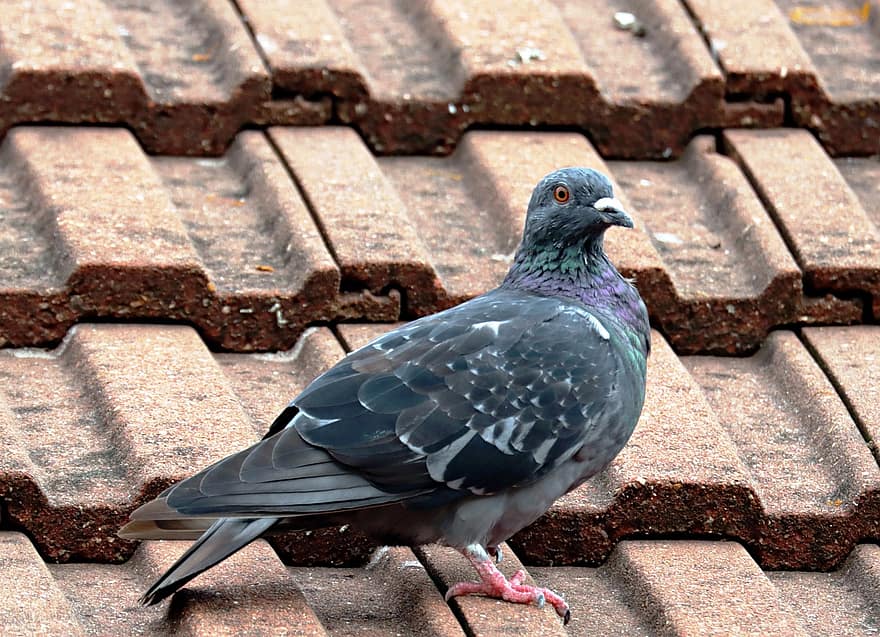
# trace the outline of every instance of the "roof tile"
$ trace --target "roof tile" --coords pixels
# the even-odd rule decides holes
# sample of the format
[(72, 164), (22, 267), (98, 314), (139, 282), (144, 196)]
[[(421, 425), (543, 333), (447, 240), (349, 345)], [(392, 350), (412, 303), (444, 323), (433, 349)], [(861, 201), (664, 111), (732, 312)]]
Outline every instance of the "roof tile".
[(807, 328), (803, 332), (804, 340), (835, 386), (860, 428), (863, 436), (876, 456), (880, 461), (880, 326), (863, 326), (858, 328), (838, 327)]
[(620, 543), (605, 564), (597, 568), (532, 568), (533, 573), (547, 585), (559, 589), (576, 608), (591, 607), (591, 612), (574, 614), (568, 632), (573, 635), (729, 635), (807, 635), (801, 615), (790, 610), (768, 576), (759, 569), (741, 545), (733, 542), (690, 541), (628, 541)]
[[(726, 104), (723, 79), (682, 5), (672, 0), (660, 0), (642, 8), (640, 18), (647, 27), (645, 38), (614, 29), (611, 17), (621, 7), (599, 0), (583, 3), (543, 0), (520, 0), (506, 3), (501, 11), (490, 11), (468, 0), (430, 2), (409, 6), (384, 0), (364, 4), (341, 0), (294, 4), (242, 0), (240, 4), (270, 67), (276, 88), (281, 94), (334, 95), (340, 120), (358, 127), (374, 151), (382, 153), (441, 153), (451, 151), (465, 129), (477, 124), (577, 126), (590, 132), (600, 151), (618, 156), (663, 156), (680, 151), (689, 135), (699, 126), (781, 124), (781, 104)], [(597, 16), (607, 16), (607, 21), (597, 22)]]
[(137, 601), (143, 591), (173, 563), (186, 547), (186, 543), (164, 542), (145, 542), (125, 565), (73, 564), (49, 565), (56, 587), (66, 595), (85, 635), (127, 634), (188, 635), (246, 634), (261, 635), (293, 634), (310, 637), (326, 636), (326, 632), (312, 609), (268, 544), (260, 539), (202, 575), (174, 597), (170, 605), (143, 607)]
[(5, 531), (0, 533), (0, 566), (7, 583), (15, 583), (14, 587), (7, 587), (0, 599), (0, 614), (3, 618), (3, 634), (19, 636), (61, 634), (77, 636), (84, 634), (74, 618), (73, 611), (68, 601), (55, 583), (48, 569), (24, 534)]
[[(376, 551), (366, 566), (360, 568), (288, 567), (288, 571), (322, 622), (332, 634), (361, 635), (365, 637), (378, 637), (391, 634), (403, 634), (414, 637), (428, 636), (447, 637), (464, 634), (461, 626), (421, 563), (408, 547), (382, 547)], [(509, 609), (517, 617), (526, 614)], [(491, 604), (490, 600), (483, 600), (484, 607)], [(488, 618), (481, 621), (484, 627), (488, 622)]]
[(727, 93), (733, 97), (757, 99), (770, 95), (785, 94), (789, 96), (794, 123), (813, 130), (832, 155), (880, 153), (880, 79), (870, 70), (876, 67), (878, 51), (873, 27), (875, 6), (867, 2), (852, 8), (836, 5), (809, 6), (792, 0), (752, 0), (734, 3), (717, 3), (706, 0), (684, 0), (694, 14), (726, 74)]
[[(258, 435), (208, 351), (192, 328), (167, 326), (86, 325), (75, 328), (64, 347), (54, 352), (8, 350), (0, 353), (0, 365), (7, 407), (14, 416), (1, 421), (11, 428), (3, 434), (13, 441), (12, 465), (0, 473), (8, 517), (30, 532), (42, 552), (57, 560), (86, 559), (117, 560), (128, 555), (135, 545), (114, 535), (135, 503), (155, 495), (175, 480), (254, 441)], [(24, 384), (12, 379), (28, 379)]]
[(805, 287), (812, 293), (834, 292), (840, 294), (866, 293), (871, 295), (874, 315), (880, 317), (880, 231), (866, 211), (866, 207), (876, 208), (877, 195), (875, 190), (865, 207), (815, 139), (806, 130), (780, 130), (762, 131), (725, 131), (724, 136), (726, 147), (740, 164), (782, 231), (799, 265), (805, 274)]
[[(809, 135), (795, 131), (726, 132), (726, 141), (735, 161), (716, 152), (712, 138), (698, 136), (682, 159), (670, 162), (604, 162), (585, 138), (575, 133), (470, 132), (450, 157), (373, 157), (351, 128), (272, 128), (269, 141), (258, 132), (242, 132), (224, 157), (217, 159), (146, 157), (126, 131), (109, 129), (27, 128), (14, 130), (0, 149), (7, 171), (0, 171), (0, 206), (8, 218), (0, 239), (10, 249), (0, 261), (0, 340), (11, 345), (37, 345), (59, 340), (69, 325), (86, 316), (186, 320), (195, 323), (209, 340), (229, 350), (290, 348), (307, 324), (340, 318), (382, 320), (411, 317), (443, 309), (498, 285), (510, 264), (533, 183), (559, 165), (592, 165), (619, 178), (618, 193), (637, 218), (637, 232), (611, 232), (606, 240), (610, 255), (624, 274), (635, 278), (654, 320), (680, 352), (740, 353), (754, 350), (769, 330), (780, 325), (860, 322), (863, 318), (862, 291), (880, 299), (880, 237), (871, 218), (877, 199), (871, 187), (872, 162), (839, 162), (855, 192)], [(826, 209), (842, 205), (859, 239), (832, 227)], [(804, 178), (823, 185), (822, 199), (802, 194)], [(810, 158), (792, 177), (789, 170), (795, 156)], [(825, 228), (823, 241), (811, 241), (815, 227)], [(809, 224), (792, 209), (813, 211)]]
[(772, 327), (796, 321), (812, 309), (804, 306), (800, 271), (763, 206), (734, 162), (716, 151), (714, 138), (698, 136), (689, 146), (681, 160), (670, 162), (608, 162), (609, 167), (637, 209), (651, 213), (644, 216), (646, 229), (670, 276), (672, 290), (662, 297), (643, 290), (653, 313), (677, 350), (685, 352), (706, 351), (741, 352), (755, 347)]
[(271, 129), (270, 135), (291, 168), (298, 185), (325, 233), (334, 256), (340, 265), (344, 290), (366, 288), (375, 293), (383, 292), (391, 286), (400, 286), (405, 290), (412, 309), (417, 310), (434, 302), (438, 291), (434, 273), (427, 253), (422, 246), (417, 229), (407, 216), (402, 203), (355, 132), (346, 127)]
[(832, 637), (848, 635), (870, 635), (880, 631), (877, 609), (880, 602), (880, 547), (875, 544), (857, 545), (840, 570), (828, 573), (787, 571), (779, 571), (765, 573), (781, 598), (809, 634)]
[(340, 289), (342, 278), (320, 232), (286, 170), (262, 133), (242, 132), (224, 159), (146, 158), (129, 133), (121, 129), (25, 128), (12, 131), (0, 150), (6, 169), (0, 178), (0, 209), (10, 222), (0, 229), (0, 244), (11, 248), (0, 261), (0, 344), (37, 345), (59, 340), (72, 322), (89, 315), (129, 318), (155, 317), (191, 321), (200, 327), (208, 338), (228, 349), (290, 348), (307, 323), (349, 316), (394, 319), (399, 315), (399, 299), (395, 294), (377, 296), (361, 289)]
[(16, 0), (6, 7), (6, 18), (0, 28), (4, 49), (1, 61), (6, 70), (0, 78), (0, 131), (21, 123), (43, 121), (125, 123), (151, 152), (194, 154), (215, 154), (222, 151), (243, 124), (285, 114), (289, 123), (319, 123), (329, 119), (329, 103), (286, 102), (267, 109), (262, 105), (270, 99), (271, 79), (232, 4), (226, 0), (199, 0), (182, 6), (166, 0), (159, 2), (128, 2), (87, 0), (72, 10), (69, 3), (53, 0), (46, 6)]

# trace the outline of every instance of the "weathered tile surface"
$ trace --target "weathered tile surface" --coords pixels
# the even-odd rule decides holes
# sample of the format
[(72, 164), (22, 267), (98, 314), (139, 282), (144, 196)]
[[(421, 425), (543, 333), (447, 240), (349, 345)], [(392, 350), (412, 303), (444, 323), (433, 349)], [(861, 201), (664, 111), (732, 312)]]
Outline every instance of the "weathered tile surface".
[(877, 6), (871, 2), (831, 3), (806, 3), (795, 0), (754, 0), (720, 3), (709, 0), (683, 0), (693, 13), (726, 75), (726, 91), (731, 97), (758, 99), (785, 94), (790, 101), (793, 124), (813, 130), (832, 155), (880, 153), (880, 75), (876, 71), (880, 56), (877, 40)]
[[(356, 568), (290, 567), (287, 570), (331, 635), (346, 635), (379, 636), (393, 634), (446, 637), (465, 634), (463, 629), (423, 565), (410, 548), (401, 547), (380, 547), (371, 557), (366, 566)], [(525, 614), (511, 608), (511, 614), (517, 618)]]
[(863, 436), (876, 457), (880, 461), (880, 326), (865, 326), (860, 328), (834, 327), (812, 328), (803, 331), (804, 340), (837, 389), (860, 428)]
[(728, 105), (723, 98), (723, 78), (682, 6), (671, 0), (652, 2), (640, 15), (647, 28), (645, 38), (613, 28), (612, 15), (625, 7), (597, 0), (586, 3), (520, 0), (492, 10), (471, 0), (403, 5), (385, 0), (363, 3), (335, 0), (297, 5), (293, 10), (279, 11), (281, 3), (245, 2), (241, 3), (279, 87), (297, 93), (331, 93), (337, 97), (339, 117), (359, 128), (377, 153), (448, 152), (466, 128), (480, 123), (524, 126), (573, 125), (589, 131), (602, 152), (626, 156), (658, 156), (679, 150), (697, 122), (712, 126), (779, 122), (779, 104)]
[[(73, 8), (60, 0), (38, 5), (17, 0), (7, 5), (2, 29), (4, 82), (0, 82), (0, 131), (18, 124), (43, 121), (127, 124), (151, 152), (212, 156), (222, 152), (237, 131), (248, 125), (325, 123), (335, 118), (358, 127), (376, 153), (445, 153), (452, 149), (468, 127), (487, 124), (520, 126), (565, 125), (589, 132), (603, 154), (632, 157), (658, 157), (680, 152), (692, 132), (709, 127), (781, 125), (784, 117), (782, 100), (726, 101), (724, 77), (684, 6), (675, 0), (617, 4), (599, 0), (582, 3), (559, 0), (517, 0), (495, 10), (470, 0), (400, 4), (389, 0), (317, 0), (308, 2), (203, 0), (186, 4), (90, 0)], [(615, 28), (613, 15), (620, 10), (634, 11), (641, 27), (638, 33)]]
[(0, 23), (0, 37), (4, 44), (0, 62), (4, 70), (0, 77), (0, 132), (16, 124), (45, 121), (127, 124), (145, 147), (154, 152), (199, 155), (220, 153), (244, 124), (279, 120), (291, 123), (322, 123), (330, 119), (330, 101), (285, 100), (270, 102), (272, 81), (233, 4), (225, 0), (199, 0), (187, 3), (109, 0), (90, 0), (73, 4), (56, 0), (39, 3), (12, 0), (3, 6), (4, 18)]
[[(873, 317), (880, 317), (880, 233), (875, 218), (880, 193), (865, 188), (853, 189), (815, 139), (807, 131), (781, 129), (766, 131), (725, 131), (724, 136), (726, 148), (740, 164), (780, 229), (805, 276), (805, 287), (813, 293), (831, 292), (841, 295), (861, 295), (871, 297)], [(859, 173), (850, 171), (851, 179)]]
[[(722, 155), (709, 137), (697, 137), (680, 160), (669, 162), (603, 162), (585, 137), (572, 133), (470, 132), (450, 157), (373, 157), (351, 128), (273, 128), (268, 135), (251, 131), (240, 134), (223, 158), (146, 157), (128, 132), (116, 129), (24, 128), (12, 131), (0, 148), (0, 248), (0, 342), (8, 346), (56, 343), (73, 323), (91, 317), (130, 319), (154, 318), (193, 322), (213, 345), (232, 350), (289, 349), (308, 324), (342, 319), (391, 320), (428, 314), (484, 292), (502, 281), (518, 241), (531, 188), (544, 174), (561, 165), (589, 165), (609, 173), (638, 224), (635, 231), (613, 230), (607, 237), (608, 252), (623, 274), (634, 278), (656, 323), (680, 353), (739, 353), (753, 351), (771, 328), (784, 325), (855, 323), (866, 319), (865, 298), (880, 299), (880, 241), (875, 224), (880, 197), (873, 183), (879, 166), (873, 159), (832, 161), (804, 131), (727, 131)], [(817, 198), (806, 184), (816, 184)]]
[(73, 322), (91, 316), (125, 319), (157, 318), (193, 322), (212, 341), (227, 349), (289, 348), (308, 323), (349, 317), (394, 320), (399, 314), (399, 299), (395, 294), (376, 296), (363, 289), (342, 289), (342, 276), (292, 179), (262, 133), (242, 132), (225, 157), (217, 159), (147, 158), (129, 133), (120, 129), (80, 128), (27, 128), (11, 131), (0, 149), (0, 214), (5, 222), (0, 229), (0, 246), (7, 248), (0, 260), (0, 342), (4, 345), (38, 345), (59, 340)]
[[(8, 1), (0, 9), (0, 381), (0, 633), (16, 635), (194, 634), (316, 635), (691, 634), (868, 635), (880, 632), (880, 410), (880, 161), (880, 85), (877, 2), (518, 0), (492, 6), (470, 0), (199, 0), (183, 3), (166, 0)], [(609, 231), (607, 249), (626, 276), (635, 278), (656, 327), (645, 414), (630, 443), (613, 464), (512, 539), (501, 567), (508, 574), (525, 562), (534, 581), (566, 594), (574, 617), (566, 629), (553, 612), (475, 597), (445, 603), (442, 594), (453, 581), (475, 577), (466, 560), (447, 548), (383, 548), (348, 526), (283, 535), (255, 543), (190, 584), (167, 605), (142, 609), (136, 598), (183, 551), (185, 544), (123, 542), (114, 535), (132, 508), (171, 482), (257, 440), (289, 400), (344, 354), (390, 327), (365, 321), (405, 321), (465, 300), (499, 283), (517, 246), (530, 190), (543, 173), (573, 163), (605, 170), (637, 222), (634, 232)]]

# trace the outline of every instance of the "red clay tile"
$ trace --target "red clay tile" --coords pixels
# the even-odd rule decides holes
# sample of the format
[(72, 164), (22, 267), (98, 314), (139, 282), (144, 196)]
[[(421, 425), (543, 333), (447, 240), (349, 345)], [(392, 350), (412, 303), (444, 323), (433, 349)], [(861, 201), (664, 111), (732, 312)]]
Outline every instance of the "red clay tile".
[[(634, 535), (680, 533), (723, 535), (741, 539), (767, 568), (829, 568), (841, 561), (856, 542), (876, 535), (880, 511), (880, 473), (857, 429), (875, 421), (871, 374), (852, 381), (850, 393), (861, 396), (856, 424), (819, 367), (791, 333), (774, 332), (760, 352), (750, 358), (676, 357), (660, 335), (654, 332), (645, 410), (632, 439), (607, 470), (559, 501), (538, 521), (512, 538), (511, 543), (529, 564), (601, 563), (619, 539)], [(810, 343), (826, 333), (847, 346), (842, 352), (874, 354), (875, 327), (809, 328), (805, 332)], [(337, 329), (348, 350), (358, 348), (388, 329), (386, 325), (342, 325)], [(845, 360), (838, 344), (826, 354), (829, 360)], [(843, 367), (831, 371), (834, 383), (843, 383)], [(845, 378), (861, 373), (858, 361), (853, 363)], [(835, 333), (848, 334), (846, 341)]]
[(840, 295), (871, 295), (874, 317), (880, 316), (880, 232), (855, 193), (819, 144), (808, 132), (800, 130), (769, 130), (765, 131), (725, 131), (724, 136), (726, 148), (740, 164), (782, 232), (805, 276), (805, 286), (810, 294), (830, 292)]
[(5, 215), (0, 242), (9, 249), (0, 260), (0, 294), (5, 302), (0, 310), (0, 344), (36, 345), (58, 340), (73, 321), (90, 316), (187, 320), (199, 326), (207, 338), (223, 347), (240, 350), (290, 347), (308, 323), (343, 318), (395, 319), (399, 314), (399, 299), (395, 294), (380, 296), (350, 288), (342, 291), (339, 269), (324, 244), (323, 238), (285, 169), (261, 133), (243, 132), (223, 159), (146, 158), (128, 132), (111, 129), (31, 128), (12, 130), (0, 151), (7, 167), (0, 182), (0, 211)]
[(402, 288), (406, 296), (407, 310), (423, 314), (434, 310), (440, 290), (429, 257), (420, 240), (418, 229), (408, 217), (403, 204), (356, 133), (347, 128), (294, 128), (272, 129), (270, 135), (291, 168), (305, 199), (315, 214), (327, 238), (334, 257), (340, 265), (343, 289), (365, 288), (378, 295), (392, 288)]
[(340, 120), (358, 127), (376, 153), (448, 153), (466, 128), (480, 124), (533, 126), (549, 124), (575, 126), (588, 131), (604, 155), (658, 157), (680, 152), (688, 136), (699, 127), (729, 125), (778, 125), (782, 120), (781, 104), (725, 104), (723, 78), (682, 6), (672, 0), (658, 0), (649, 5), (632, 3), (646, 29), (644, 38), (614, 28), (613, 13), (628, 7), (599, 0), (583, 3), (543, 0), (516, 0), (493, 12), (466, 0), (403, 5), (386, 0), (364, 3), (342, 0), (293, 4), (244, 0), (239, 3), (271, 70), (276, 93), (312, 96), (333, 94)]
[(825, 376), (793, 334), (775, 331), (759, 353), (749, 358), (684, 357), (679, 361), (655, 333), (645, 410), (633, 438), (606, 471), (557, 502), (544, 517), (511, 539), (511, 543), (528, 562), (547, 564), (598, 563), (606, 557), (617, 540), (635, 535), (680, 533), (729, 536), (744, 541), (764, 568), (830, 568), (840, 563), (858, 540), (875, 536), (880, 492), (880, 472), (850, 415)]
[(791, 110), (795, 124), (813, 130), (832, 155), (880, 153), (880, 80), (872, 70), (877, 64), (876, 23), (875, 6), (869, 4), (806, 4), (793, 0), (751, 0), (733, 3), (717, 3), (706, 0), (685, 0), (697, 20), (726, 75), (728, 95), (761, 100), (764, 96), (786, 94), (791, 101)]
[[(862, 300), (852, 293), (880, 289), (880, 267), (854, 261), (861, 256), (873, 257), (872, 226), (843, 180), (813, 141), (814, 162), (802, 170), (808, 177), (824, 179), (848, 197), (861, 224), (863, 253), (839, 258), (807, 244), (805, 249), (820, 255), (811, 260), (799, 251), (806, 231), (785, 209), (787, 205), (818, 206), (779, 183), (782, 164), (753, 166), (756, 144), (771, 133), (729, 133), (730, 147), (746, 149), (736, 156), (750, 178), (761, 168), (755, 187), (795, 251), (809, 295), (801, 293), (801, 274), (746, 181), (731, 161), (715, 152), (708, 137), (697, 139), (681, 162), (603, 162), (583, 136), (569, 133), (472, 132), (449, 158), (373, 158), (350, 128), (274, 128), (270, 134), (283, 156), (280, 160), (259, 132), (243, 132), (222, 159), (146, 158), (127, 132), (101, 129), (15, 129), (1, 149), (8, 169), (0, 172), (0, 205), (9, 218), (0, 239), (10, 250), (0, 261), (0, 343), (31, 346), (59, 340), (71, 323), (88, 316), (185, 320), (196, 324), (211, 342), (232, 350), (290, 348), (308, 323), (341, 319), (397, 319), (401, 300), (406, 317), (423, 315), (452, 305), (498, 285), (517, 244), (530, 191), (543, 174), (561, 165), (587, 165), (621, 175), (620, 197), (632, 197), (638, 231), (608, 233), (608, 251), (624, 274), (635, 278), (654, 319), (679, 352), (737, 353), (754, 349), (769, 329), (788, 324), (859, 322), (863, 317)], [(852, 244), (850, 235), (831, 235), (834, 242)]]
[[(325, 329), (308, 332), (294, 349), (287, 353), (247, 355), (211, 354), (191, 328), (179, 326), (113, 325), (78, 325), (58, 351), (10, 350), (0, 351), (0, 439), (7, 451), (0, 460), (0, 491), (8, 520), (29, 532), (43, 554), (55, 561), (83, 560), (118, 561), (129, 556), (136, 544), (115, 537), (131, 509), (168, 485), (249, 444), (263, 434), (279, 411), (312, 379), (344, 355), (337, 340)], [(273, 543), (286, 560), (302, 564), (362, 564), (376, 544), (354, 530), (331, 528), (272, 537)]]
[[(819, 367), (791, 332), (773, 332), (760, 352), (748, 358), (676, 356), (656, 331), (649, 365), (646, 405), (633, 437), (607, 470), (556, 502), (547, 514), (509, 540), (522, 558), (532, 564), (599, 564), (608, 557), (617, 541), (638, 535), (685, 534), (726, 536), (741, 540), (766, 568), (831, 568), (840, 563), (858, 541), (876, 536), (880, 510), (880, 472), (848, 411)], [(384, 331), (383, 326), (340, 325), (339, 332), (349, 349), (359, 347)], [(835, 328), (809, 329), (812, 334)], [(857, 332), (867, 328), (842, 328)]]
[(38, 5), (17, 0), (5, 6), (5, 17), (0, 28), (7, 79), (0, 88), (0, 131), (16, 124), (41, 121), (120, 123), (128, 125), (151, 152), (198, 155), (220, 153), (243, 124), (271, 119), (295, 123), (320, 123), (328, 120), (331, 106), (325, 101), (286, 100), (283, 104), (270, 104), (271, 78), (232, 4), (226, 0), (200, 0), (182, 5), (171, 2), (127, 2), (90, 0), (73, 5), (56, 0)]
[(186, 549), (187, 543), (151, 542), (142, 545), (131, 560), (124, 565), (70, 564), (48, 566), (57, 588), (64, 592), (86, 635), (128, 634), (179, 635), (268, 635), (291, 634), (306, 636), (323, 636), (327, 634), (313, 610), (270, 547), (264, 541), (257, 541), (190, 583), (166, 605), (141, 607), (137, 600), (146, 588)]
[[(774, 331), (760, 352), (748, 358), (688, 356), (679, 359), (656, 331), (648, 371), (648, 388), (644, 412), (631, 440), (607, 470), (556, 502), (545, 516), (513, 537), (510, 544), (531, 564), (597, 564), (607, 558), (617, 541), (632, 535), (682, 533), (735, 537), (745, 543), (765, 568), (830, 568), (842, 561), (857, 541), (876, 536), (880, 519), (880, 472), (857, 426), (824, 374), (794, 334)], [(357, 349), (389, 328), (381, 325), (340, 325), (337, 329), (348, 349)], [(809, 328), (808, 335), (867, 329), (874, 328)], [(872, 418), (870, 391), (861, 403), (866, 419)], [(874, 335), (866, 331), (859, 339), (866, 342)], [(853, 343), (852, 352), (862, 351)]]
[[(450, 158), (382, 157), (376, 163), (397, 191), (409, 219), (429, 253), (443, 291), (434, 310), (462, 301), (497, 285), (505, 273), (520, 237), (526, 204), (534, 184), (548, 171), (562, 165), (592, 165), (618, 178), (620, 198), (631, 201), (630, 210), (637, 213), (639, 232), (609, 232), (607, 243), (609, 254), (625, 275), (634, 277), (654, 319), (679, 352), (739, 353), (755, 349), (769, 329), (780, 325), (821, 322), (858, 322), (864, 313), (860, 299), (817, 298), (803, 295), (802, 274), (757, 196), (734, 162), (715, 152), (711, 138), (698, 137), (680, 162), (603, 162), (584, 137), (572, 133), (471, 132), (466, 135)], [(324, 225), (342, 224), (335, 216)]]
[[(364, 637), (378, 637), (395, 634), (416, 637), (426, 636), (448, 637), (464, 634), (461, 626), (421, 563), (408, 547), (380, 547), (364, 568), (320, 568), (288, 567), (288, 572), (328, 631), (335, 635), (358, 635)], [(510, 609), (511, 615), (523, 615), (518, 610)]]
[[(446, 299), (440, 302), (441, 307), (483, 292), (500, 283), (518, 244), (528, 201), (535, 184), (548, 172), (563, 165), (585, 165), (609, 172), (602, 160), (583, 136), (569, 133), (472, 132), (467, 134), (454, 154), (448, 158), (380, 158), (378, 165), (395, 187), (438, 273)], [(605, 238), (609, 253), (625, 275), (635, 276), (649, 303), (670, 294), (671, 285), (655, 249), (644, 232), (613, 231)], [(617, 188), (620, 198), (626, 203), (626, 193)], [(631, 210), (641, 229), (638, 210)]]
[[(220, 366), (258, 433), (263, 435), (283, 408), (314, 378), (337, 362), (345, 353), (330, 331), (325, 328), (309, 328), (302, 336), (296, 345), (288, 351), (244, 356), (240, 354), (215, 354), (214, 358)], [(350, 527), (335, 527), (273, 536), (269, 541), (286, 562), (304, 565), (342, 565), (363, 564), (376, 547), (375, 542)]]
[(877, 535), (880, 512), (880, 470), (851, 415), (822, 370), (794, 334), (780, 331), (772, 333), (758, 354), (747, 359), (722, 359), (693, 356), (682, 360), (701, 385), (746, 466), (755, 494), (766, 518), (756, 538), (755, 552), (763, 566), (771, 568), (828, 568), (840, 562), (860, 539)]
[[(513, 605), (508, 602), (476, 595), (456, 597), (449, 602), (465, 629), (468, 635), (480, 636), (497, 635), (519, 635), (562, 636), (567, 634), (561, 619), (548, 603), (542, 610), (533, 605)], [(460, 581), (468, 581), (476, 579), (474, 570), (465, 558), (453, 549), (439, 546), (424, 546), (414, 549), (415, 553), (443, 594), (451, 586)], [(502, 544), (503, 561), (497, 566), (509, 578), (519, 569), (526, 569), (508, 545)], [(525, 583), (546, 586), (544, 582), (536, 582), (527, 572)], [(573, 608), (571, 613), (589, 612), (588, 606), (581, 609)]]
[[(862, 431), (863, 436), (880, 461), (880, 326), (862, 326), (858, 327), (826, 327), (804, 329), (803, 338), (843, 399)], [(875, 522), (880, 526), (880, 518)]]
[[(742, 540), (766, 568), (829, 568), (839, 563), (857, 541), (877, 535), (880, 506), (880, 472), (850, 415), (824, 374), (792, 333), (774, 331), (759, 353), (749, 358), (676, 357), (660, 335), (655, 333), (645, 411), (631, 442), (606, 471), (557, 502), (546, 516), (513, 538), (510, 543), (530, 563), (597, 564), (607, 557), (616, 542), (632, 535), (682, 533), (728, 536)], [(177, 479), (253, 441), (288, 399), (343, 353), (326, 330), (311, 331), (292, 352), (273, 355), (210, 355), (192, 330), (179, 326), (79, 326), (61, 352), (10, 350), (0, 355), (0, 375), (6, 407), (0, 409), (6, 455), (0, 474), (9, 518), (33, 535), (42, 552), (57, 560), (86, 559), (117, 560), (130, 554), (133, 544), (116, 540), (115, 531), (133, 505)], [(272, 538), (284, 559), (295, 564), (361, 564), (375, 545), (355, 529), (339, 527)], [(358, 346), (388, 326), (340, 326), (347, 346)]]
[(643, 414), (629, 443), (607, 469), (574, 491), (559, 499), (543, 517), (513, 537), (510, 542), (528, 564), (599, 564), (609, 556), (616, 542), (633, 535), (683, 533), (703, 535), (753, 536), (760, 515), (745, 467), (732, 440), (724, 430), (702, 392), (661, 336), (654, 331), (652, 338), (652, 353), (649, 359), (647, 393)]
[(848, 559), (838, 571), (826, 573), (783, 571), (765, 573), (767, 577), (775, 587), (779, 596), (791, 611), (796, 614), (807, 632), (812, 635), (824, 635), (830, 637), (875, 634), (880, 631), (877, 609), (880, 604), (880, 547), (874, 544), (856, 546)]
[[(788, 636), (831, 633), (810, 633), (804, 629), (804, 616), (791, 610), (784, 601), (784, 597), (739, 544), (731, 542), (679, 541), (628, 541), (620, 543), (607, 562), (599, 568), (531, 568), (535, 577), (560, 590), (574, 607), (585, 609), (573, 614), (568, 633), (572, 635), (719, 635)], [(801, 595), (810, 590), (801, 586)]]
[(690, 145), (681, 160), (673, 162), (608, 162), (610, 168), (635, 206), (643, 213), (646, 229), (669, 272), (675, 294), (664, 301), (656, 298), (651, 310), (677, 350), (684, 353), (709, 351), (735, 353), (755, 348), (773, 326), (795, 322), (803, 314), (801, 273), (769, 216), (734, 162), (716, 152), (714, 138), (698, 137)]
[(264, 434), (277, 416), (289, 402), (305, 388), (309, 382), (328, 369), (346, 354), (329, 328), (313, 328), (306, 329), (294, 347), (286, 351), (248, 355), (225, 353), (214, 353), (214, 359), (220, 366), (234, 392), (258, 433)]
[(0, 533), (0, 570), (4, 575), (4, 590), (0, 597), (0, 612), (4, 635), (69, 635), (76, 636), (85, 634), (79, 625), (68, 601), (55, 583), (49, 571), (27, 538), (22, 534), (5, 531)]
[(94, 559), (115, 561), (128, 556), (135, 545), (115, 536), (133, 505), (155, 495), (165, 486), (257, 439), (257, 433), (207, 349), (192, 328), (165, 326), (84, 325), (75, 329), (63, 347), (54, 352), (11, 350), (0, 353), (0, 371), (6, 403), (14, 417), (3, 420), (12, 427), (4, 434), (13, 440), (12, 466), (2, 468), (7, 516), (30, 533), (43, 553), (55, 560)]

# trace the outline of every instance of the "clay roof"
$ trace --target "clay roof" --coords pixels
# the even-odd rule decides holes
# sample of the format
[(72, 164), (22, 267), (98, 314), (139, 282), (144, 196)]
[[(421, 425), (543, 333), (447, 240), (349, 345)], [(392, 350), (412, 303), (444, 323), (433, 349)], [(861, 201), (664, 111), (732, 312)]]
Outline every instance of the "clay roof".
[[(880, 93), (875, 2), (809, 6), (789, 0), (724, 3), (684, 0), (616, 4), (602, 0), (511, 0), (492, 8), (463, 0), (410, 3), (264, 0), (7, 1), (0, 9), (0, 496), (0, 615), (5, 634), (604, 635), (702, 634), (859, 635), (880, 632), (880, 187)], [(141, 609), (136, 598), (183, 550), (183, 544), (122, 541), (115, 534), (132, 509), (182, 477), (258, 439), (281, 408), (310, 380), (348, 351), (400, 322), (452, 306), (499, 283), (517, 243), (529, 192), (544, 172), (575, 163), (607, 172), (636, 222), (635, 231), (610, 231), (606, 244), (612, 259), (640, 288), (655, 328), (645, 412), (630, 443), (605, 472), (557, 502), (545, 516), (510, 539), (502, 567), (510, 573), (523, 563), (533, 579), (565, 594), (573, 620), (565, 629), (553, 612), (472, 597), (443, 602), (446, 586), (471, 575), (466, 561), (443, 547), (384, 548), (346, 526), (261, 540), (193, 582), (168, 605)]]

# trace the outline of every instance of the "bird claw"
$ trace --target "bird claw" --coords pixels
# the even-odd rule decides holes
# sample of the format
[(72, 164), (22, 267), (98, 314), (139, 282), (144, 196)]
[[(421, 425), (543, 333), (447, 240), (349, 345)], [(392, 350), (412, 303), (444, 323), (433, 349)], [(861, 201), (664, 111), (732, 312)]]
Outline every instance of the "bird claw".
[(496, 564), (500, 564), (503, 560), (503, 552), (500, 546), (493, 547), (487, 547), (487, 551), (490, 556), (493, 557)]
[(479, 557), (465, 552), (476, 568), (481, 578), (480, 582), (469, 581), (456, 583), (447, 590), (445, 598), (448, 603), (452, 598), (463, 595), (479, 594), (515, 603), (534, 604), (539, 608), (543, 608), (548, 602), (563, 620), (564, 624), (569, 623), (571, 614), (568, 605), (561, 596), (548, 589), (530, 585), (524, 583), (526, 575), (524, 570), (519, 569), (509, 580), (498, 570), (485, 552)]

